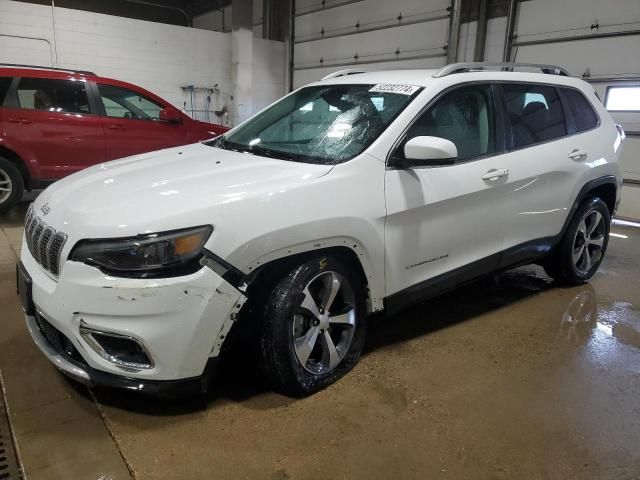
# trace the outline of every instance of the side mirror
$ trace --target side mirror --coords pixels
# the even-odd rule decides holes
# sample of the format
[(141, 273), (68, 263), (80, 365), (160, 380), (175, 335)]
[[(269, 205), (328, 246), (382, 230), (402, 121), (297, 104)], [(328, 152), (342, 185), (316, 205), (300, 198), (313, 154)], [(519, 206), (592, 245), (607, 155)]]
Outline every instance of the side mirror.
[(159, 116), (160, 121), (172, 123), (182, 123), (182, 118), (178, 110), (174, 108), (170, 107), (166, 107), (160, 111)]
[(404, 159), (399, 162), (401, 167), (437, 166), (453, 164), (458, 155), (457, 148), (455, 144), (449, 140), (443, 138), (430, 136), (418, 136), (407, 141), (404, 147)]

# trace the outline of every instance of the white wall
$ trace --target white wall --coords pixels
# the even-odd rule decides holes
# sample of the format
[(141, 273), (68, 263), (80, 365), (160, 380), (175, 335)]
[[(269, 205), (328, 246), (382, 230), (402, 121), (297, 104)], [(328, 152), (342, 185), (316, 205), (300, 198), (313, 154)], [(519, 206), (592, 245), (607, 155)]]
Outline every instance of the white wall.
[[(498, 62), (502, 61), (506, 26), (506, 17), (488, 18), (485, 42), (484, 57), (484, 61), (491, 61)], [(477, 21), (473, 21), (468, 23), (461, 23), (457, 56), (457, 61), (462, 62), (470, 62), (474, 61), (474, 57), (477, 31)]]
[(616, 215), (622, 217), (631, 219), (640, 220), (640, 185), (632, 184), (624, 184), (622, 192), (622, 200)]
[(503, 58), (504, 47), (507, 23), (506, 17), (490, 18), (487, 24), (487, 32), (485, 42), (484, 60), (487, 61), (501, 62)]
[[(212, 87), (217, 83), (220, 93), (211, 95), (211, 110), (216, 110), (232, 100), (226, 93), (232, 92), (231, 75), (231, 34), (163, 24), (68, 9), (52, 7), (5, 0), (0, 0), (0, 62), (64, 67), (95, 71), (98, 75), (120, 79), (142, 86), (182, 109), (191, 107), (191, 97), (179, 88), (188, 85)], [(260, 57), (255, 59), (253, 76), (267, 87), (257, 92), (260, 105), (275, 100), (284, 94), (284, 45), (279, 42), (262, 41), (254, 52)], [(196, 95), (196, 109), (205, 109), (204, 94)], [(36, 37), (41, 40), (17, 38), (11, 36)], [(209, 121), (218, 122), (217, 118), (210, 114)], [(194, 116), (202, 118), (202, 113)]]
[(477, 21), (473, 21), (468, 23), (462, 23), (460, 26), (460, 31), (458, 44), (457, 61), (460, 62), (470, 62), (474, 60), (475, 44), (475, 39), (477, 31)]
[[(294, 86), (299, 86), (318, 79), (330, 72), (346, 68), (389, 69), (400, 68), (437, 68), (445, 64), (444, 48), (447, 40), (448, 19), (417, 23), (429, 18), (445, 15), (450, 0), (398, 0), (391, 2), (376, 0), (364, 0), (302, 16), (296, 17), (296, 39), (300, 41), (317, 38), (324, 29), (325, 37), (335, 36), (296, 44), (294, 58), (297, 69), (294, 75)], [(321, 7), (321, 0), (297, 0), (296, 5), (298, 13)], [(425, 57), (433, 54), (440, 54), (437, 58), (407, 58), (414, 57)], [(327, 7), (339, 2), (326, 1)], [(358, 22), (361, 32), (350, 34), (359, 30), (355, 27)], [(374, 31), (361, 31), (369, 28), (379, 28)], [(402, 12), (402, 21), (396, 18)], [(400, 49), (400, 54), (395, 56), (396, 49)], [(358, 60), (354, 60), (354, 54), (358, 54)], [(322, 67), (335, 64), (341, 65)]]
[(254, 38), (253, 51), (253, 111), (256, 112), (262, 109), (284, 94), (286, 87), (285, 46), (284, 42), (275, 41), (258, 38)]

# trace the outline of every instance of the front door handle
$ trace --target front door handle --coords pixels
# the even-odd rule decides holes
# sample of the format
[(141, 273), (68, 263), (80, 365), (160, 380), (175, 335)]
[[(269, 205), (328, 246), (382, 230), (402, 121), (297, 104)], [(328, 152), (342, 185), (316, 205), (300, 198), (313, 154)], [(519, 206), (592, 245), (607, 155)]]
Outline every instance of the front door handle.
[(111, 125), (107, 125), (106, 129), (107, 128), (111, 130), (126, 130), (126, 127), (120, 125), (114, 124), (109, 124)]
[(31, 124), (32, 122), (31, 120), (24, 118), (17, 118), (19, 119), (13, 118), (9, 118), (8, 121), (12, 123), (25, 124)]
[(573, 160), (579, 160), (587, 157), (587, 152), (584, 150), (580, 149), (573, 149), (568, 155), (569, 158)]
[(505, 168), (501, 168), (499, 169), (492, 169), (485, 173), (481, 178), (486, 181), (492, 181), (497, 180), (497, 179), (508, 175), (510, 171), (508, 171), (510, 170)]

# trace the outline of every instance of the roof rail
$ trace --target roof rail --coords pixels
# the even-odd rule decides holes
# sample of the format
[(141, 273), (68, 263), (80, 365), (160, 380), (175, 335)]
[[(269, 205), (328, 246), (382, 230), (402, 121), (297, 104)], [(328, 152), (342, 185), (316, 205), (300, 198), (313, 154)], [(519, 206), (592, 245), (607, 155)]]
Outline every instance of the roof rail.
[(365, 71), (364, 70), (352, 69), (344, 69), (332, 73), (322, 78), (322, 80), (325, 80), (339, 77), (352, 75), (356, 74), (365, 73)]
[(20, 64), (0, 63), (0, 67), (5, 67), (28, 68), (44, 70), (61, 71), (80, 74), (85, 75), (89, 75), (96, 76), (96, 74), (90, 71), (52, 67), (46, 66), (32, 65), (24, 64)]
[(539, 70), (543, 73), (556, 75), (569, 76), (569, 73), (563, 68), (558, 66), (552, 65), (525, 63), (499, 62), (469, 62), (465, 63), (455, 63), (444, 66), (432, 76), (437, 78), (446, 76), (450, 74), (493, 69), (498, 69), (502, 71), (513, 71), (516, 69), (532, 69)]

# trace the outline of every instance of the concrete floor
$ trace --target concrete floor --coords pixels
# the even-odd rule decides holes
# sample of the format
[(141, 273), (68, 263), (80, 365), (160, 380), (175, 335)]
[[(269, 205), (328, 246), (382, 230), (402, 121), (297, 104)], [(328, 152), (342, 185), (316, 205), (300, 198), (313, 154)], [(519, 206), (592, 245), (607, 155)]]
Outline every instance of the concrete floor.
[(365, 354), (353, 372), (337, 384), (310, 398), (297, 401), (268, 391), (261, 381), (242, 367), (221, 379), (208, 398), (171, 404), (122, 392), (90, 391), (65, 379), (44, 359), (28, 337), (15, 291), (14, 264), (19, 252), (24, 206), (0, 220), (0, 366), (11, 423), (28, 480), (49, 479), (167, 479), (234, 478), (297, 479), (318, 478), (639, 479), (640, 473), (640, 229), (614, 226), (606, 260), (591, 284), (565, 289), (554, 286), (538, 267), (525, 267), (465, 287), (384, 321), (373, 320)]

